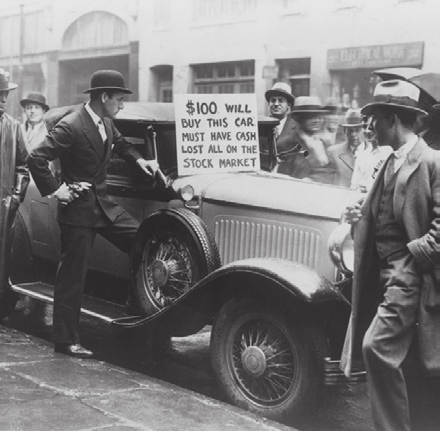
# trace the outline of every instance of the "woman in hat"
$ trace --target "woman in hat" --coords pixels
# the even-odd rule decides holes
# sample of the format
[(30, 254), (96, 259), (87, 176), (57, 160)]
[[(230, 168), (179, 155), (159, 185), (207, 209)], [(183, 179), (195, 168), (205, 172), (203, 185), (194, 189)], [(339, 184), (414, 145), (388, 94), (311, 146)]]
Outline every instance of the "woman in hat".
[(47, 133), (47, 129), (43, 120), (45, 112), (49, 111), (49, 107), (46, 103), (46, 99), (44, 95), (40, 93), (29, 93), (25, 98), (20, 101), (21, 106), (23, 107), (26, 118), (25, 122), (21, 126), (23, 134), (25, 138), (26, 145), (28, 152), (43, 140)]

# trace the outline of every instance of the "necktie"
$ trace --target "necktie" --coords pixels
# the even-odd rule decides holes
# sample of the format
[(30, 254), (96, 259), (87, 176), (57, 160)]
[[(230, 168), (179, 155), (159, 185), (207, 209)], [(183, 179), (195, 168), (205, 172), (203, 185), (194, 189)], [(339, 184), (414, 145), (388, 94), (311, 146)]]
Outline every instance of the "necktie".
[(98, 130), (101, 136), (103, 142), (104, 144), (107, 139), (107, 137), (104, 125), (102, 121), (103, 120), (99, 120), (97, 124), (98, 126)]
[(395, 162), (396, 158), (394, 154), (391, 154), (388, 160), (387, 165), (385, 169), (384, 178), (384, 185), (386, 186), (389, 182), (393, 176), (395, 172)]

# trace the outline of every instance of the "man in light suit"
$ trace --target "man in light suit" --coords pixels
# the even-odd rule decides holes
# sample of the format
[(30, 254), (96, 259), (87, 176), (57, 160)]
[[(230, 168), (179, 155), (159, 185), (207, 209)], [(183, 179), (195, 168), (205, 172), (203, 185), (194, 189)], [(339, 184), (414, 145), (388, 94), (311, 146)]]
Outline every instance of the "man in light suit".
[[(28, 164), (36, 184), (42, 195), (58, 199), (58, 221), (61, 231), (61, 257), (55, 283), (53, 326), (53, 338), (55, 351), (78, 357), (88, 358), (94, 353), (80, 345), (78, 328), (82, 294), (95, 235), (99, 233), (121, 250), (129, 253), (139, 223), (107, 196), (106, 185), (107, 168), (109, 164), (112, 152), (141, 169), (149, 176), (153, 176), (157, 167), (154, 162), (145, 160), (134, 148), (116, 129), (112, 120), (123, 106), (124, 95), (132, 93), (125, 85), (123, 75), (113, 70), (100, 70), (92, 75), (90, 88), (83, 93), (90, 93), (90, 101), (62, 119), (53, 128), (40, 145), (33, 149), (28, 159)], [(60, 158), (61, 170), (61, 185), (49, 169), (49, 162)]]
[(347, 140), (344, 142), (330, 146), (327, 150), (330, 162), (330, 168), (333, 172), (333, 180), (331, 184), (346, 187), (350, 187), (356, 159), (360, 152), (364, 151), (366, 147), (362, 117), (359, 109), (350, 109), (346, 112), (345, 121), (341, 126), (344, 130)]
[[(351, 223), (355, 247), (355, 261), (352, 300), (352, 313), (341, 359), (341, 368), (350, 376), (352, 362), (362, 355), (365, 364), (374, 424), (377, 430), (390, 431), (410, 431), (410, 422), (408, 396), (402, 365), (418, 328), (418, 339), (424, 339), (423, 332), (429, 330), (421, 319), (428, 306), (427, 298), (436, 297), (436, 277), (440, 264), (440, 154), (432, 149), (414, 133), (417, 117), (427, 113), (418, 107), (420, 89), (412, 84), (404, 81), (393, 80), (379, 83), (374, 91), (374, 101), (361, 109), (362, 114), (371, 115), (379, 145), (390, 145), (394, 150), (381, 169), (362, 206), (358, 204), (348, 207), (346, 213), (347, 221)], [(420, 361), (425, 357), (424, 349), (420, 348)], [(435, 355), (438, 368), (440, 351)], [(425, 363), (427, 369), (433, 365)]]

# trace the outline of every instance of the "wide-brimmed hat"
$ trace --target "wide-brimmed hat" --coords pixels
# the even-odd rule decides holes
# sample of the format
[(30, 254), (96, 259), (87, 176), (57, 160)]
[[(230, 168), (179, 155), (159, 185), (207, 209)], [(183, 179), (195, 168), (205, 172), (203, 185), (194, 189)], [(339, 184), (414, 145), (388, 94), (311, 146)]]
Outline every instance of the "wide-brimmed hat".
[(319, 98), (315, 96), (300, 96), (295, 99), (295, 102), (291, 112), (294, 114), (303, 114), (307, 113), (312, 114), (324, 114), (329, 112), (329, 110), (325, 109), (321, 102)]
[(120, 92), (128, 94), (132, 94), (132, 91), (125, 87), (124, 77), (121, 73), (115, 70), (99, 70), (92, 75), (90, 88), (82, 92), (84, 93), (88, 93), (99, 90), (111, 90)]
[(406, 110), (421, 116), (428, 116), (427, 112), (419, 107), (420, 89), (411, 83), (401, 80), (391, 80), (378, 83), (375, 88), (373, 98), (373, 102), (366, 105), (361, 109), (361, 114), (366, 115), (372, 115), (374, 107), (381, 106), (388, 106)]
[(2, 68), (0, 68), (0, 91), (9, 91), (14, 89), (18, 87), (18, 85), (9, 81), (9, 72), (7, 72)]
[(290, 85), (286, 83), (282, 82), (277, 82), (279, 83), (275, 83), (271, 89), (266, 91), (265, 95), (266, 101), (270, 102), (269, 101), (269, 99), (273, 96), (281, 96), (286, 98), (291, 105), (293, 105), (295, 98), (295, 97), (292, 93), (292, 91)]
[(363, 123), (361, 111), (360, 109), (348, 109), (345, 115), (344, 123), (341, 124), (342, 127), (350, 128), (353, 127), (362, 127), (364, 123)]
[(49, 111), (49, 106), (47, 105), (45, 96), (43, 94), (39, 93), (29, 93), (26, 97), (19, 101), (21, 105), (24, 109), (25, 108), (27, 104), (32, 103), (41, 105), (45, 111)]

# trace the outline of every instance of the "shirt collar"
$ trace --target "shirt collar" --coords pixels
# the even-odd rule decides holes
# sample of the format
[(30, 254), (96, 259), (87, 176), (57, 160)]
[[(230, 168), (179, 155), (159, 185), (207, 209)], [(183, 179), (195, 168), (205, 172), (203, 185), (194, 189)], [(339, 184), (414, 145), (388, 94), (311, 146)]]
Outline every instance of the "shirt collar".
[(408, 154), (414, 147), (419, 139), (417, 135), (414, 135), (409, 141), (399, 148), (393, 152), (394, 155), (396, 159), (400, 159), (405, 158)]
[(281, 122), (276, 126), (279, 131), (281, 132), (281, 131), (284, 127), (287, 117), (285, 117), (279, 121)]
[(85, 105), (85, 108), (87, 112), (88, 112), (96, 126), (98, 126), (98, 124), (100, 121), (103, 122), (101, 118), (92, 110), (89, 104), (89, 102), (88, 101)]

